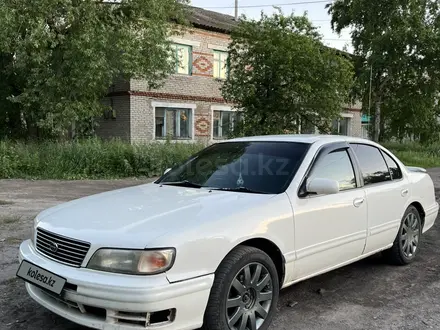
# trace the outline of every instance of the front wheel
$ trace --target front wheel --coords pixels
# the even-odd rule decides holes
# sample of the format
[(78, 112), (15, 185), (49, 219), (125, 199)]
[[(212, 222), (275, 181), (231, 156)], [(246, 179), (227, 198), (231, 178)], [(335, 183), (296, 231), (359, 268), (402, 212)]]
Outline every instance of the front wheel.
[(414, 260), (420, 249), (420, 241), (422, 233), (422, 224), (420, 215), (418, 211), (414, 206), (409, 206), (402, 219), (398, 234), (391, 248), (383, 252), (383, 254), (390, 263), (398, 265), (405, 265), (410, 263)]
[(203, 330), (267, 330), (274, 316), (279, 295), (279, 282), (277, 270), (271, 258), (261, 250), (251, 247), (239, 246), (230, 253), (223, 261), (216, 272), (214, 284), (211, 293), (205, 315)]

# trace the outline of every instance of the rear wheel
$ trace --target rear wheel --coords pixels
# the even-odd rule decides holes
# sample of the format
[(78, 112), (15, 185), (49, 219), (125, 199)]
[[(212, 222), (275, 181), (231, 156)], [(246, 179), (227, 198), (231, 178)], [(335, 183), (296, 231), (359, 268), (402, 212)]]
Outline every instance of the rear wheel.
[(422, 233), (422, 224), (420, 215), (418, 211), (414, 206), (409, 206), (402, 219), (398, 234), (391, 248), (383, 253), (387, 260), (393, 264), (400, 265), (405, 265), (410, 263), (414, 260), (420, 249), (420, 241)]
[(251, 247), (239, 246), (227, 256), (218, 268), (205, 315), (204, 330), (267, 330), (273, 318), (278, 300), (279, 292), (279, 283), (277, 270), (271, 258), (261, 250)]

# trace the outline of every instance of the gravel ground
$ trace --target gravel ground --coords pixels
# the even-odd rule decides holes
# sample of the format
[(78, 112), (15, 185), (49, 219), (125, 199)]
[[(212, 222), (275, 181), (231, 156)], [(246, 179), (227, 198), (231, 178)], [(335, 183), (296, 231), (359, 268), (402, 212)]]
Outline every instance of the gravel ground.
[[(303, 329), (307, 330), (378, 329), (440, 329), (440, 244), (438, 238), (440, 234), (440, 223), (438, 219), (436, 225), (424, 236), (420, 254), (414, 263), (405, 267), (397, 267), (386, 265), (378, 255), (300, 283), (282, 291), (277, 315), (271, 329), (282, 330)], [(0, 180), (0, 330), (9, 329), (87, 330), (48, 311), (35, 303), (27, 296), (23, 282), (14, 276), (18, 266), (17, 255), (19, 243), (30, 235), (33, 216), (42, 210), (65, 201), (99, 192), (143, 183), (143, 181), (131, 180), (96, 181), (46, 181)], [(428, 170), (436, 185), (437, 198), (440, 198), (440, 168)]]

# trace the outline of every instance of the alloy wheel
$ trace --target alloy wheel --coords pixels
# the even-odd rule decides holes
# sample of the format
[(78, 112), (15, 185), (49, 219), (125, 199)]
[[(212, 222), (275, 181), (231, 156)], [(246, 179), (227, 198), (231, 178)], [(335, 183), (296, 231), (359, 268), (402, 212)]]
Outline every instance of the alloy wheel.
[(401, 240), (401, 245), (402, 251), (407, 259), (413, 258), (416, 252), (418, 247), (420, 230), (420, 225), (419, 221), (417, 217), (414, 213), (409, 213), (405, 218), (402, 225), (400, 238)]
[(226, 312), (227, 322), (231, 330), (257, 330), (263, 325), (265, 320), (269, 313), (272, 304), (273, 294), (272, 278), (268, 270), (264, 265), (255, 262), (247, 265), (240, 270), (235, 277), (229, 289), (226, 305)]

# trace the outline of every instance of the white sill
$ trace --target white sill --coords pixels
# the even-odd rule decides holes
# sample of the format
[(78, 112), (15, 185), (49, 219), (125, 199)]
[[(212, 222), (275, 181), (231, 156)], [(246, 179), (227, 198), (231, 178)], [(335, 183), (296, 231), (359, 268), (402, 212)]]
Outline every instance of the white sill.
[(192, 143), (196, 142), (196, 140), (192, 138), (173, 138), (169, 139), (165, 138), (155, 137), (153, 141), (160, 143), (165, 143), (168, 141), (171, 143)]
[[(189, 137), (173, 137), (168, 139), (172, 140), (190, 140), (193, 138)], [(166, 140), (169, 138), (165, 137), (157, 137), (156, 135), (155, 139), (158, 140)]]

